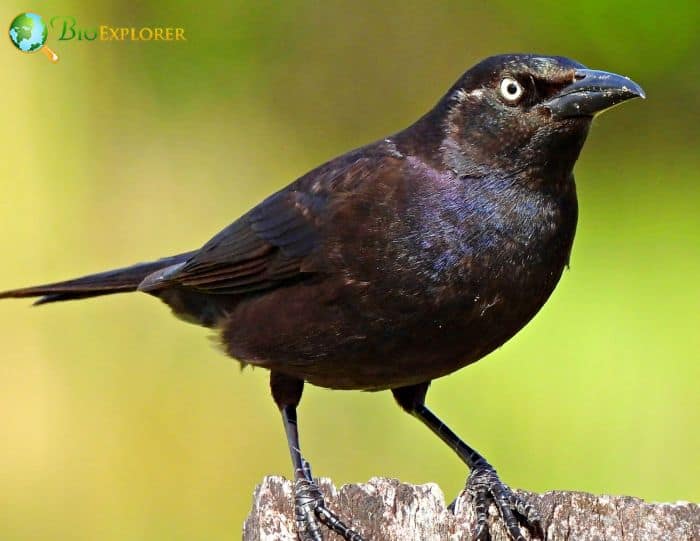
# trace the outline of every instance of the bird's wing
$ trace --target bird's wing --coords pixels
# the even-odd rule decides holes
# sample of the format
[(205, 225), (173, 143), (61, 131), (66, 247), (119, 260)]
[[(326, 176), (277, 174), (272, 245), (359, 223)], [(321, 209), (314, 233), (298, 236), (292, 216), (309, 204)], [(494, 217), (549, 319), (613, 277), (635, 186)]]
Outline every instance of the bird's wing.
[(188, 260), (147, 277), (138, 289), (153, 292), (171, 286), (182, 286), (214, 294), (240, 294), (271, 289), (287, 283), (307, 278), (316, 271), (309, 265), (309, 257), (321, 241), (320, 237), (325, 208), (343, 189), (367, 179), (371, 175), (367, 157), (360, 154), (355, 157), (347, 156), (330, 162), (311, 172), (281, 191), (269, 197), (215, 236)]
[(239, 294), (271, 288), (283, 281), (301, 278), (303, 260), (315, 246), (317, 239), (315, 216), (322, 200), (301, 191), (282, 191), (268, 198), (216, 235), (188, 260), (147, 278), (141, 286), (141, 290), (152, 291), (175, 285), (191, 288), (217, 294)]

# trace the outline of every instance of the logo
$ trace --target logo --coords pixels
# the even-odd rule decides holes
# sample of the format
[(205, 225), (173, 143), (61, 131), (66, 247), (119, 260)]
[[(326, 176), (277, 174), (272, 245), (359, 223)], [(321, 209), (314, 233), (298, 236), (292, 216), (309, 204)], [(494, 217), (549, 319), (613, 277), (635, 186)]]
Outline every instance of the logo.
[(27, 53), (33, 53), (41, 51), (54, 63), (58, 62), (58, 56), (55, 52), (45, 45), (48, 35), (48, 31), (46, 25), (38, 14), (28, 12), (20, 14), (14, 18), (10, 25), (9, 32), (10, 39), (15, 47), (22, 52)]
[(76, 18), (69, 16), (56, 16), (51, 18), (50, 23), (52, 30), (58, 32), (58, 41), (69, 41), (73, 40), (86, 41), (186, 41), (184, 28), (176, 27), (154, 27), (150, 26), (138, 27), (120, 27), (102, 24), (97, 27), (87, 28), (78, 27)]
[[(69, 16), (54, 16), (49, 20), (52, 33), (57, 36), (57, 41), (68, 41), (91, 42), (95, 41), (108, 42), (117, 42), (186, 41), (184, 28), (178, 27), (155, 27), (151, 26), (137, 27), (125, 27), (102, 24), (98, 26), (85, 28), (79, 26), (75, 17)], [(58, 62), (58, 55), (46, 45), (48, 34), (48, 29), (41, 16), (35, 13), (28, 12), (19, 14), (10, 24), (9, 35), (14, 46), (23, 53), (32, 53), (41, 51), (54, 63)]]

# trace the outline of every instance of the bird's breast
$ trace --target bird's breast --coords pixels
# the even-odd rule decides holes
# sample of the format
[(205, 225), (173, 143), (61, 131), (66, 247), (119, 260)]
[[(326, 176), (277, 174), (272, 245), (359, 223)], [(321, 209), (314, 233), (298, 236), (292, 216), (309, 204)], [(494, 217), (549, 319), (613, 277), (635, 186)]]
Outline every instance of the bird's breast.
[(577, 208), (573, 179), (561, 185), (557, 190), (535, 190), (509, 181), (494, 179), (467, 179), (440, 190), (434, 190), (417, 203), (419, 219), (414, 219), (412, 234), (406, 235), (405, 253), (422, 254), (417, 262), (416, 275), (423, 279), (423, 287), (431, 288), (438, 297), (461, 295), (474, 296), (489, 291), (518, 294), (544, 292), (550, 293), (568, 260), (576, 226)]
[(577, 222), (576, 196), (572, 179), (568, 187), (560, 192), (534, 193), (523, 187), (497, 185), (474, 186), (432, 194), (433, 200), (426, 208), (407, 213), (407, 237), (394, 242), (379, 287), (383, 292), (392, 291), (394, 295), (384, 295), (383, 305), (373, 307), (384, 321), (395, 321), (391, 335), (412, 336), (412, 353), (406, 363), (415, 363), (416, 370), (429, 363), (433, 378), (449, 373), (482, 357), (508, 340), (533, 318), (552, 293), (568, 261)]

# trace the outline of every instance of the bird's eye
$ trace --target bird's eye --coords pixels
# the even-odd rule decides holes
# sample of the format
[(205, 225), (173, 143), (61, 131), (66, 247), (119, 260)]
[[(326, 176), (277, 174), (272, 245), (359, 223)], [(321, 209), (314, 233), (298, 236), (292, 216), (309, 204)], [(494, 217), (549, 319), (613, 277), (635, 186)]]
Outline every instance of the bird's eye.
[(522, 97), (524, 90), (522, 85), (516, 80), (510, 77), (506, 77), (500, 82), (499, 90), (503, 98), (507, 101), (511, 103), (515, 103)]

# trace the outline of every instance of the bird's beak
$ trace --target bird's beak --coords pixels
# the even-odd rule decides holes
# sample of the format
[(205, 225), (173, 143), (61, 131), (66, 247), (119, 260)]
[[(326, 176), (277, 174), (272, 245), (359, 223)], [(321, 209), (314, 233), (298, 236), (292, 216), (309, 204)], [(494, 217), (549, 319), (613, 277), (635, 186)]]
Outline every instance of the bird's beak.
[(643, 99), (646, 97), (642, 88), (629, 78), (616, 74), (603, 71), (584, 69), (576, 69), (573, 83), (566, 86), (556, 95), (544, 104), (556, 119), (583, 116), (593, 116), (627, 100), (638, 97)]

